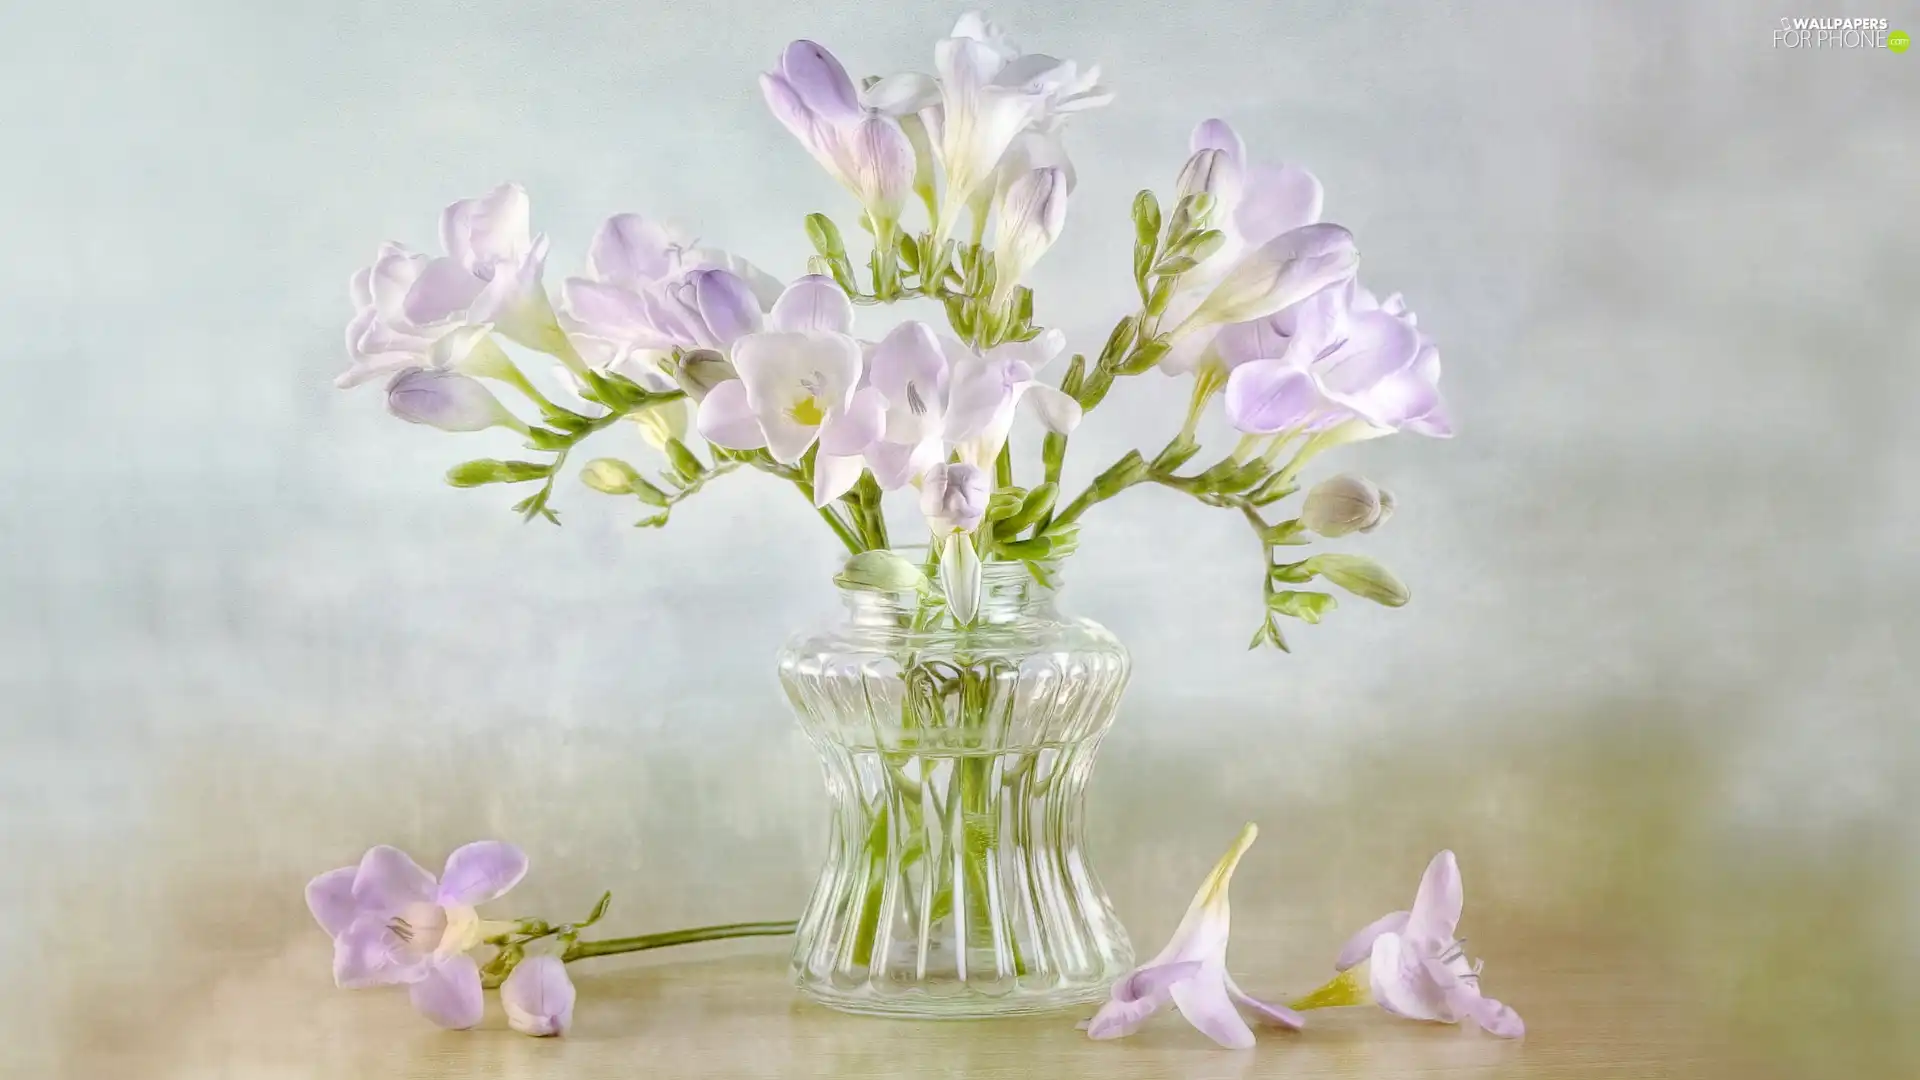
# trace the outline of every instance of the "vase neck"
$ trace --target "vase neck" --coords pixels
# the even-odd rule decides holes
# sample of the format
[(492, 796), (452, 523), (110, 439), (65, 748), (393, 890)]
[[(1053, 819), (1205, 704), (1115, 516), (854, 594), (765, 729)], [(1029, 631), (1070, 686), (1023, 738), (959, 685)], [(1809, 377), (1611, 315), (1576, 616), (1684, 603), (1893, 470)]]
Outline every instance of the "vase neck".
[[(1001, 624), (1056, 617), (1057, 570), (1050, 566), (1044, 569), (1054, 584), (1043, 584), (1025, 562), (989, 562), (982, 565), (976, 624)], [(919, 601), (912, 593), (891, 593), (842, 587), (842, 599), (856, 624), (893, 627), (916, 616)]]

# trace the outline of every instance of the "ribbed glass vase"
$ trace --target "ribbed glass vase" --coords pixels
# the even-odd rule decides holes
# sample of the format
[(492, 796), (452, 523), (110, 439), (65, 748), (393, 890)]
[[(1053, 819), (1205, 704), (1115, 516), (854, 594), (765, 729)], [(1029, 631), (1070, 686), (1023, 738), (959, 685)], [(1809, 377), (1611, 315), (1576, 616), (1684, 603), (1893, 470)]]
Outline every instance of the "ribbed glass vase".
[(1083, 829), (1084, 792), (1101, 738), (1111, 723), (1131, 669), (1127, 652), (1111, 634), (1091, 621), (1061, 614), (1052, 588), (1024, 563), (988, 563), (983, 567), (979, 612), (970, 626), (956, 626), (938, 597), (842, 589), (847, 616), (828, 628), (797, 636), (781, 652), (780, 681), (822, 759), (833, 810), (829, 855), (798, 928), (791, 970), (801, 992), (826, 1005), (853, 1012), (920, 1018), (974, 1018), (1046, 1011), (1100, 1000), (1133, 963), (1132, 949), (1087, 858)]

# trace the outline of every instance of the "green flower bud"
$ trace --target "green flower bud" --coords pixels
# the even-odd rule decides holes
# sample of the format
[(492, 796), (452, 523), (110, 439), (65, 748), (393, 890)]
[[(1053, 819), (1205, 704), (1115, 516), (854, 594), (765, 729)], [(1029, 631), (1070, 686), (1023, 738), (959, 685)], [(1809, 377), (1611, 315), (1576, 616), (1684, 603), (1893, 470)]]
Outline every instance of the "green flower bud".
[(589, 462), (582, 468), (580, 476), (583, 483), (594, 490), (608, 495), (621, 495), (633, 493), (635, 483), (643, 483), (634, 467), (622, 460), (610, 458), (600, 458)]
[(1363, 556), (1344, 554), (1323, 554), (1304, 560), (1303, 567), (1355, 595), (1389, 607), (1400, 607), (1409, 601), (1410, 593), (1407, 587), (1377, 562)]
[(495, 483), (514, 483), (544, 478), (550, 474), (552, 466), (530, 462), (478, 459), (454, 466), (447, 473), (447, 483), (457, 487), (472, 487)]
[(656, 450), (664, 450), (668, 444), (682, 439), (686, 436), (689, 426), (689, 414), (684, 398), (677, 398), (645, 407), (629, 417), (640, 429), (643, 439)]
[(1268, 597), (1267, 606), (1272, 611), (1298, 618), (1310, 624), (1317, 624), (1326, 612), (1337, 607), (1336, 598), (1329, 594), (1316, 592), (1280, 591)]

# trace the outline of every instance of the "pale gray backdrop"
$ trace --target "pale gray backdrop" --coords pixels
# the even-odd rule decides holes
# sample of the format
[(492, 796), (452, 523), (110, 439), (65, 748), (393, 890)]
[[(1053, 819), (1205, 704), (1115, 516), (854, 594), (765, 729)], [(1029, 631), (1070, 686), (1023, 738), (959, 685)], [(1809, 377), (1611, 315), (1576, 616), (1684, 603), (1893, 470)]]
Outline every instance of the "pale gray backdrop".
[[(0, 34), (0, 551), (0, 935), (9, 1019), (71, 1042), (77, 997), (114, 997), (106, 974), (74, 990), (76, 965), (156, 979), (156, 940), (217, 940), (238, 911), (289, 904), (303, 878), (384, 837), (437, 852), (469, 834), (508, 833), (573, 873), (679, 897), (659, 919), (704, 913), (698, 890), (742, 859), (777, 866), (784, 893), (732, 903), (741, 917), (775, 917), (802, 897), (819, 842), (817, 775), (779, 700), (769, 657), (785, 634), (830, 607), (831, 538), (794, 495), (759, 476), (717, 482), (662, 533), (630, 529), (636, 510), (563, 482), (564, 528), (517, 523), (506, 490), (453, 491), (438, 476), (453, 461), (511, 451), (507, 435), (446, 436), (387, 418), (376, 388), (335, 392), (348, 275), (389, 238), (431, 249), (440, 206), (509, 178), (525, 183), (553, 248), (550, 282), (576, 270), (599, 218), (627, 209), (670, 219), (787, 277), (804, 269), (803, 214), (849, 203), (766, 113), (753, 79), (793, 36), (825, 41), (858, 73), (921, 67), (959, 6), (903, 3), (407, 3), (81, 0), (9, 11)], [(1142, 185), (1169, 190), (1196, 120), (1229, 117), (1259, 157), (1307, 164), (1326, 182), (1328, 215), (1356, 230), (1374, 287), (1403, 290), (1442, 345), (1457, 440), (1386, 439), (1331, 460), (1393, 488), (1401, 513), (1365, 546), (1413, 584), (1415, 603), (1394, 613), (1350, 601), (1323, 626), (1294, 631), (1295, 656), (1243, 651), (1258, 616), (1258, 556), (1239, 519), (1148, 490), (1097, 510), (1070, 571), (1070, 601), (1131, 644), (1137, 680), (1107, 755), (1136, 779), (1175, 749), (1191, 777), (1221, 769), (1311, 791), (1345, 756), (1411, 755), (1460, 735), (1524, 743), (1576, 724), (1624, 755), (1627, 786), (1682, 736), (1712, 744), (1711, 766), (1691, 782), (1692, 822), (1765, 859), (1865, 842), (1906, 904), (1914, 886), (1915, 676), (1920, 374), (1915, 317), (1920, 56), (1772, 50), (1777, 15), (1835, 13), (1752, 2), (1379, 4), (1107, 1), (997, 10), (1026, 46), (1101, 64), (1118, 100), (1070, 130), (1081, 179), (1065, 239), (1036, 271), (1040, 314), (1090, 352), (1127, 302), (1127, 203)], [(1178, 392), (1155, 376), (1126, 385), (1075, 439), (1074, 476), (1177, 425)], [(1498, 760), (1450, 785), (1500, 816)], [(28, 993), (12, 972), (57, 959), (68, 979)], [(681, 847), (661, 849), (657, 819), (674, 806)], [(1133, 797), (1114, 782), (1095, 792), (1107, 813)], [(646, 454), (624, 431), (606, 449)]]

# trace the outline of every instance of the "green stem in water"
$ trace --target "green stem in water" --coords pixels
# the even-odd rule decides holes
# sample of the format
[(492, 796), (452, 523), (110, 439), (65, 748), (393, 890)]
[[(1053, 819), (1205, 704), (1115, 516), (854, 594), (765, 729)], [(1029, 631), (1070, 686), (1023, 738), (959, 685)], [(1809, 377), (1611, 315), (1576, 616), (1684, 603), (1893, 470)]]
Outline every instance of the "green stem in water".
[(596, 941), (576, 941), (568, 945), (561, 957), (564, 962), (702, 942), (754, 936), (782, 936), (792, 934), (798, 929), (796, 921), (725, 924)]

